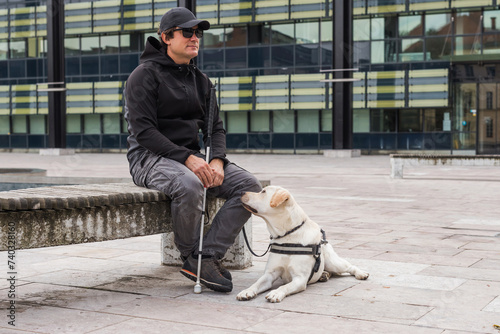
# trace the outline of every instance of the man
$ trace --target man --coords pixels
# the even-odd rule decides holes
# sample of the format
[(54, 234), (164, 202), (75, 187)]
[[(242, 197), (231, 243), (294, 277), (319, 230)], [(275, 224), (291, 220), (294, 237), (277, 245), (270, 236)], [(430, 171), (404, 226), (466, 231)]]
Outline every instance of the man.
[(241, 206), (240, 197), (244, 191), (260, 191), (261, 186), (256, 178), (248, 172), (227, 160), (225, 152), (225, 132), (217, 107), (214, 116), (210, 162), (206, 163), (204, 155), (200, 154), (199, 135), (200, 129), (206, 142), (210, 90), (213, 84), (193, 63), (192, 59), (198, 55), (200, 38), (210, 26), (208, 21), (198, 19), (188, 9), (179, 7), (170, 10), (162, 17), (158, 33), (161, 41), (149, 36), (139, 65), (128, 78), (125, 93), (126, 100), (125, 113), (129, 131), (127, 155), (133, 180), (137, 185), (161, 191), (170, 198), (175, 243), (184, 261), (181, 273), (192, 280), (196, 280), (201, 217), (204, 187), (208, 195), (226, 199), (225, 203), (214, 218), (211, 228), (203, 238), (201, 281), (205, 286), (216, 291), (227, 292), (232, 290), (231, 274), (221, 266), (220, 261), (251, 214)]

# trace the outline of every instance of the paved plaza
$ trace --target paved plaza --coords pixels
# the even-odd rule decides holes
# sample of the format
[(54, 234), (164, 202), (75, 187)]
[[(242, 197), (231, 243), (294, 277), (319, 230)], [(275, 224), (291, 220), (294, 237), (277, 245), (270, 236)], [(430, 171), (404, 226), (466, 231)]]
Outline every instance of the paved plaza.
[[(286, 298), (279, 304), (268, 303), (263, 295), (246, 302), (236, 301), (236, 294), (253, 283), (263, 272), (266, 258), (254, 258), (251, 268), (232, 271), (234, 288), (231, 293), (217, 293), (206, 289), (199, 295), (193, 293), (193, 283), (179, 274), (179, 268), (160, 265), (160, 235), (103, 242), (16, 251), (19, 279), (16, 283), (16, 310), (15, 327), (8, 325), (8, 252), (0, 252), (1, 286), (0, 333), (294, 333), (447, 333), (500, 333), (500, 289), (500, 167), (406, 167), (404, 179), (390, 179), (390, 161), (388, 156), (364, 156), (357, 158), (329, 158), (319, 155), (232, 155), (228, 158), (255, 174), (258, 178), (287, 188), (312, 219), (322, 226), (338, 254), (371, 274), (367, 281), (358, 281), (350, 276), (333, 277), (327, 282), (310, 285), (306, 291)], [(78, 154), (71, 156), (41, 156), (35, 153), (0, 153), (0, 168), (39, 168), (47, 170), (47, 176), (74, 178), (95, 177), (98, 184), (107, 178), (130, 178), (125, 154)], [(260, 254), (267, 248), (269, 237), (265, 224), (260, 218), (253, 218), (253, 249)]]

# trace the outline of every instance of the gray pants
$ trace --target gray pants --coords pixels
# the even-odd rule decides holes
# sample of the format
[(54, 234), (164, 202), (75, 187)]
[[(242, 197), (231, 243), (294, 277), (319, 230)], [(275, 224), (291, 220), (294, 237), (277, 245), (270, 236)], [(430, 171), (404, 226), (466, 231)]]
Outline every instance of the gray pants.
[[(175, 244), (183, 257), (187, 257), (190, 253), (198, 254), (202, 207), (204, 187), (196, 175), (184, 165), (176, 161), (161, 157), (153, 165), (146, 176), (144, 182), (147, 188), (158, 190), (166, 194), (171, 200), (171, 209)], [(232, 244), (243, 226), (250, 217), (251, 213), (242, 207), (240, 199), (243, 192), (259, 192), (262, 188), (258, 180), (249, 172), (232, 163), (228, 163), (224, 169), (224, 180), (222, 186), (207, 189), (207, 197), (216, 197), (226, 199), (225, 203), (214, 218), (211, 227), (204, 237), (203, 242), (203, 255), (213, 256), (219, 259), (223, 258), (227, 250)]]

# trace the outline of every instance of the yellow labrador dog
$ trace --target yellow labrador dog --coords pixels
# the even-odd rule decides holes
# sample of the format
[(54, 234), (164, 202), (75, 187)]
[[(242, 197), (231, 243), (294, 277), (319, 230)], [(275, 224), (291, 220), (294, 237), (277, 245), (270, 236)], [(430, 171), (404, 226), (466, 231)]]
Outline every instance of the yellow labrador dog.
[(286, 189), (275, 186), (268, 186), (258, 193), (246, 192), (241, 199), (244, 207), (254, 214), (264, 219), (271, 235), (270, 253), (264, 275), (248, 288), (240, 292), (237, 296), (238, 300), (250, 300), (259, 294), (272, 288), (273, 284), (280, 276), (285, 284), (269, 292), (266, 297), (267, 300), (274, 303), (282, 301), (286, 296), (305, 290), (307, 285), (320, 281), (326, 281), (333, 274), (339, 274), (348, 273), (357, 279), (364, 280), (368, 278), (369, 274), (361, 270), (336, 254), (332, 247), (325, 239), (324, 233), (318, 225), (310, 219)]

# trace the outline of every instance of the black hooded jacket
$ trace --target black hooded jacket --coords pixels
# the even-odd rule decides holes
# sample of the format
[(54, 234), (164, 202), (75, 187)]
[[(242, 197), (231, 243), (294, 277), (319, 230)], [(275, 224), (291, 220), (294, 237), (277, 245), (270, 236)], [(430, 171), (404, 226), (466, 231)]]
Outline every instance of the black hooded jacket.
[[(155, 156), (169, 158), (184, 164), (189, 156), (200, 152), (199, 139), (199, 133), (201, 129), (205, 143), (207, 138), (207, 126), (210, 91), (212, 84), (207, 76), (202, 73), (194, 64), (184, 65), (176, 64), (166, 53), (165, 49), (155, 37), (149, 37), (145, 49), (140, 58), (140, 65), (132, 72), (127, 81), (125, 91), (125, 117), (128, 123), (128, 151), (127, 155), (132, 169), (136, 163), (140, 163), (141, 167), (146, 168), (146, 151), (151, 151)], [(227, 162), (225, 158), (225, 131), (216, 106), (211, 141), (211, 159), (219, 158)]]

